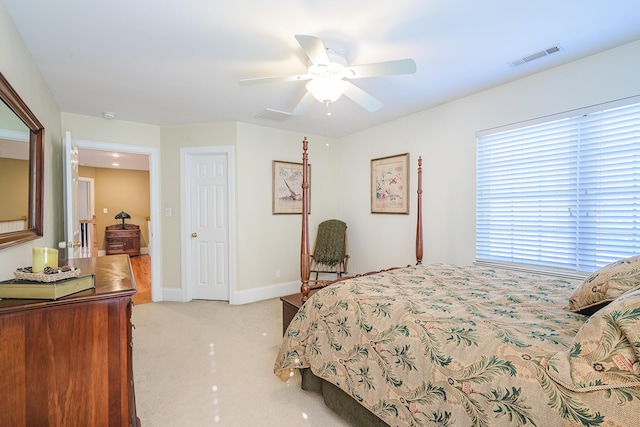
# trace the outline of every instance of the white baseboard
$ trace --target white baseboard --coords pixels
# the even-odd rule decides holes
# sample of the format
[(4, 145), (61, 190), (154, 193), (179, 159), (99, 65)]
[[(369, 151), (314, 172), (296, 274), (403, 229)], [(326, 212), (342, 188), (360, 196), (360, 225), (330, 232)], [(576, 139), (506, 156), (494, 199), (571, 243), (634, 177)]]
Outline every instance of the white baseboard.
[(183, 293), (181, 288), (162, 288), (162, 295), (157, 300), (153, 294), (154, 301), (165, 301), (182, 302), (186, 302), (183, 298)]
[(235, 305), (240, 305), (274, 298), (278, 298), (283, 296), (292, 294), (300, 291), (300, 282), (298, 281), (269, 286), (268, 287), (258, 288), (242, 291), (235, 291), (231, 296), (229, 303)]
[[(230, 297), (229, 303), (233, 305), (241, 305), (280, 297), (296, 293), (300, 291), (300, 282), (297, 281), (260, 288), (256, 288), (242, 291), (234, 291)], [(163, 288), (161, 298), (154, 297), (154, 301), (187, 302), (183, 297), (183, 293), (181, 288)]]

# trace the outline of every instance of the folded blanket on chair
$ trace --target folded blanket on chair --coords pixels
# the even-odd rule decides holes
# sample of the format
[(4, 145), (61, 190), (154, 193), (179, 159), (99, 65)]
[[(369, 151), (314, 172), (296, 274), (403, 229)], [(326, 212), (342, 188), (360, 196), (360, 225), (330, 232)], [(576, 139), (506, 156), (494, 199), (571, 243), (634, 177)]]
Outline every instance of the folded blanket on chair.
[(344, 261), (345, 255), (345, 234), (347, 226), (343, 221), (333, 219), (325, 221), (320, 224), (318, 228), (318, 233), (316, 237), (315, 251), (312, 257), (316, 263), (330, 266), (334, 266)]

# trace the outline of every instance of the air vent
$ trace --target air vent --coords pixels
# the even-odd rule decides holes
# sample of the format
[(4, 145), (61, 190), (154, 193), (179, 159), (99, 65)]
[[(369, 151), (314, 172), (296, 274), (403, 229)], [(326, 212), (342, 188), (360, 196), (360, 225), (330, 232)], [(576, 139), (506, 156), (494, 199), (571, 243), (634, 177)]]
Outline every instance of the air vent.
[(508, 63), (510, 66), (515, 67), (535, 60), (549, 55), (557, 52), (561, 50), (561, 45), (556, 45), (549, 48), (531, 54)]
[(267, 108), (261, 113), (256, 116), (256, 118), (274, 121), (278, 121), (282, 122), (294, 115), (293, 114), (286, 112), (281, 111)]

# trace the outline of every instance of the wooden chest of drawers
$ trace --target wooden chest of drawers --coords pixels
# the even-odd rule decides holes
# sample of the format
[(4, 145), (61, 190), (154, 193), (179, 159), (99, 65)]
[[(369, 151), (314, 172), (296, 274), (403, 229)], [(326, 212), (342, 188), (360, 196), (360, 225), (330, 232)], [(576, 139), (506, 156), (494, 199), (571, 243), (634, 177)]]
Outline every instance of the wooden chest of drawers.
[(80, 268), (83, 274), (96, 273), (96, 287), (53, 301), (6, 299), (0, 300), (0, 420), (0, 426), (25, 427), (130, 427), (140, 425), (136, 413), (132, 363), (131, 296), (137, 292), (128, 257), (123, 255), (87, 259), (69, 260), (69, 264)]
[(105, 249), (107, 255), (124, 254), (131, 256), (136, 256), (140, 254), (140, 230), (138, 225), (132, 224), (114, 224), (106, 227), (105, 234)]

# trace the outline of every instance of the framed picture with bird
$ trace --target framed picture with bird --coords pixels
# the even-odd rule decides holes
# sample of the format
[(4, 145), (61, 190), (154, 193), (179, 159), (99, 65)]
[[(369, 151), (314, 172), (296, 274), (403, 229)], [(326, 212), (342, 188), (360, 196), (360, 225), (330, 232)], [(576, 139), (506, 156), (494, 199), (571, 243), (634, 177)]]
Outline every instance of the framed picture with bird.
[(408, 177), (409, 159), (409, 153), (395, 155), (371, 160), (371, 213), (404, 214), (409, 214), (409, 181)]
[[(272, 214), (302, 214), (302, 197), (303, 167), (302, 163), (298, 163), (274, 160), (273, 165), (272, 187), (273, 191)], [(309, 192), (310, 190), (311, 165), (308, 165), (308, 172)], [(310, 203), (309, 205), (309, 214), (310, 212)]]

